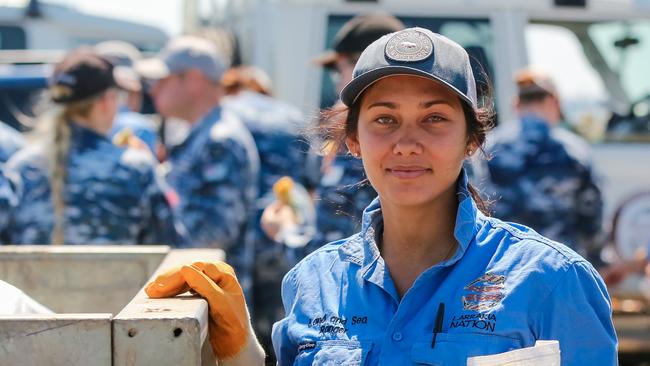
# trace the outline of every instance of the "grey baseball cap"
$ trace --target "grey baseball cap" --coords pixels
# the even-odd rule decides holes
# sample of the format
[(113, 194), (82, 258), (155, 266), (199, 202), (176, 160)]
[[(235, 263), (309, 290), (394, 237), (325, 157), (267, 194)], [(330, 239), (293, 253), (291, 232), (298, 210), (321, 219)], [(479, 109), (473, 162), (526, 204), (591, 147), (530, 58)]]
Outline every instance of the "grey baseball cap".
[(472, 71), (468, 54), (459, 44), (441, 35), (424, 28), (415, 27), (385, 35), (368, 46), (362, 53), (353, 71), (353, 80), (348, 83), (341, 92), (340, 98), (345, 105), (351, 106), (364, 91), (375, 82), (383, 78), (394, 75), (416, 75), (437, 81), (447, 86), (472, 108), (477, 109), (477, 101), (476, 84)]
[(216, 82), (220, 81), (223, 74), (227, 67), (226, 63), (215, 45), (209, 41), (200, 37), (190, 36), (181, 36), (173, 39), (163, 48), (157, 56), (136, 62), (135, 69), (142, 77), (155, 80), (164, 78), (172, 74), (180, 73), (192, 69), (198, 69), (209, 79)]
[(118, 40), (110, 40), (108, 41), (100, 42), (93, 47), (96, 53), (113, 64), (115, 73), (122, 79), (131, 85), (130, 91), (141, 91), (140, 77), (134, 69), (135, 62), (142, 59), (142, 55), (138, 49), (132, 44)]

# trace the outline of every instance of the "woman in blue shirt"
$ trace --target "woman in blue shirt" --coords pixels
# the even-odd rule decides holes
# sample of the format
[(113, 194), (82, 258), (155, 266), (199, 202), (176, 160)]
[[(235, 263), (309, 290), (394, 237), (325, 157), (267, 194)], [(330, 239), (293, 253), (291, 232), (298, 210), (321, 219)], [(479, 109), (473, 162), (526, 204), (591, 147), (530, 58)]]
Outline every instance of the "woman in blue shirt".
[(529, 228), (488, 217), (462, 169), (464, 160), (482, 146), (492, 115), (479, 105), (468, 55), (458, 44), (425, 29), (412, 28), (382, 37), (365, 49), (356, 66), (353, 79), (341, 93), (342, 102), (348, 107), (340, 119), (331, 121), (333, 139), (346, 143), (351, 154), (362, 160), (366, 174), (379, 196), (364, 211), (361, 232), (318, 249), (295, 266), (284, 279), (282, 295), (287, 316), (273, 326), (273, 342), (279, 365), (465, 365), (469, 357), (497, 354), (534, 345), (537, 340), (559, 340), (562, 365), (616, 365), (616, 339), (608, 294), (598, 274), (588, 262), (563, 245), (544, 238)]

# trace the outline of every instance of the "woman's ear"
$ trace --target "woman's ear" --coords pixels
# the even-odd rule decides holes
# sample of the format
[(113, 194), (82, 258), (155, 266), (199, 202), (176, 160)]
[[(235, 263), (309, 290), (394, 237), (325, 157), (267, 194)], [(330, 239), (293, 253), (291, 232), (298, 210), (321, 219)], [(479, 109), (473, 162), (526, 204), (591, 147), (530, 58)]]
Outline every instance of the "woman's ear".
[(468, 158), (472, 156), (476, 151), (479, 147), (477, 142), (475, 141), (470, 140), (467, 145), (465, 154)]
[(356, 136), (351, 136), (346, 138), (346, 145), (349, 151), (354, 157), (359, 158), (361, 157), (360, 148), (357, 137)]

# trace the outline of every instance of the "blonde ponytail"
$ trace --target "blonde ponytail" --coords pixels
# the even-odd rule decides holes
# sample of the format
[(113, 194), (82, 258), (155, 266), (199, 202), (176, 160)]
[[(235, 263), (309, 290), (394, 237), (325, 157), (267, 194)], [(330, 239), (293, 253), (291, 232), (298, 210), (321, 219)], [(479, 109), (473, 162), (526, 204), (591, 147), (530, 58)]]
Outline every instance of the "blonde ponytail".
[(69, 148), (70, 150), (71, 129), (69, 123), (76, 116), (86, 117), (90, 112), (94, 104), (97, 99), (93, 99), (67, 104), (56, 114), (52, 120), (52, 138), (46, 155), (50, 158), (49, 170), (51, 198), (54, 211), (54, 221), (53, 230), (51, 234), (51, 244), (58, 245), (64, 244), (65, 220), (65, 183), (67, 176)]

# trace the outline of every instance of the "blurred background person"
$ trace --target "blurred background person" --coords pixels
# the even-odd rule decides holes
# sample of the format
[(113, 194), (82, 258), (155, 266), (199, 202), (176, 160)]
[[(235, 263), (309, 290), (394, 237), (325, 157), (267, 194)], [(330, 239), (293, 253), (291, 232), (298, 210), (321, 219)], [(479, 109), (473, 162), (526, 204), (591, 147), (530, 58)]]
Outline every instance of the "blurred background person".
[(224, 94), (221, 78), (226, 69), (224, 58), (210, 41), (194, 36), (182, 36), (172, 39), (156, 57), (140, 61), (136, 66), (136, 71), (153, 82), (150, 91), (157, 111), (163, 118), (174, 117), (191, 124), (191, 130), (183, 142), (168, 151), (168, 171), (166, 181), (170, 188), (169, 197), (179, 229), (187, 239), (183, 245), (187, 247), (213, 247), (225, 249), (227, 260), (235, 269), (248, 296), (250, 291), (253, 254), (250, 220), (257, 195), (259, 174), (259, 157), (251, 134), (236, 116), (223, 110), (220, 105)]
[(107, 41), (96, 44), (94, 48), (98, 54), (111, 62), (122, 79), (129, 82), (130, 86), (129, 90), (120, 90), (118, 93), (118, 110), (112, 127), (109, 133), (109, 138), (113, 139), (116, 135), (118, 142), (125, 139), (119, 137), (131, 134), (137, 137), (147, 145), (151, 151), (155, 153), (159, 141), (158, 136), (158, 130), (156, 124), (150, 119), (141, 114), (143, 99), (143, 90), (140, 78), (133, 68), (135, 62), (141, 59), (142, 55), (136, 47), (129, 43), (117, 40)]
[[(361, 161), (344, 150), (329, 151), (325, 149), (321, 169), (321, 179), (316, 191), (317, 237), (309, 245), (307, 250), (311, 251), (326, 243), (347, 237), (358, 231), (363, 210), (376, 196), (376, 192), (367, 181)], [(352, 71), (362, 51), (370, 44), (384, 35), (403, 29), (404, 25), (396, 18), (387, 14), (368, 14), (355, 17), (343, 25), (334, 38), (333, 49), (315, 60), (335, 77), (337, 95), (352, 78)]]
[(72, 51), (55, 67), (48, 92), (55, 106), (46, 110), (39, 118), (33, 140), (7, 162), (4, 172), (15, 188), (16, 200), (11, 210), (9, 221), (3, 233), (4, 242), (11, 244), (174, 244), (177, 239), (169, 206), (160, 190), (154, 171), (155, 162), (151, 154), (141, 147), (141, 142), (134, 138), (128, 143), (137, 147), (125, 149), (115, 146), (106, 137), (111, 128), (117, 108), (117, 89), (129, 89), (132, 85), (119, 77), (111, 63), (97, 55), (91, 48), (83, 47)]
[[(299, 198), (295, 193), (288, 200), (302, 199), (311, 209), (311, 223), (305, 223), (303, 235), (292, 239), (302, 240), (304, 245), (311, 237), (315, 223), (313, 219), (313, 204), (306, 190), (313, 188), (314, 178), (318, 173), (311, 172), (308, 159), (309, 145), (301, 135), (305, 128), (305, 118), (296, 107), (272, 97), (272, 84), (270, 78), (261, 70), (247, 65), (229, 69), (224, 75), (222, 81), (227, 94), (223, 101), (224, 109), (237, 115), (250, 131), (255, 141), (260, 158), (260, 178), (255, 217), (255, 259), (253, 287), (253, 318), (257, 336), (265, 348), (267, 354), (272, 354), (271, 331), (273, 323), (283, 316), (282, 302), (278, 295), (284, 275), (297, 262), (295, 252), (290, 246), (283, 245), (284, 240), (275, 241), (264, 233), (259, 224), (263, 209), (276, 199), (272, 187), (283, 177), (290, 177), (295, 187), (291, 190), (301, 189), (302, 194)], [(274, 363), (273, 358), (269, 362)]]
[[(329, 242), (344, 238), (358, 231), (363, 211), (377, 194), (367, 180), (360, 160), (352, 156), (342, 146), (343, 150), (329, 149), (320, 152), (323, 156), (319, 164), (320, 172), (314, 173), (318, 181), (315, 190), (316, 231), (301, 249), (288, 253), (295, 253), (294, 258), (285, 258), (284, 263), (290, 267), (310, 252)], [(337, 95), (351, 79), (354, 67), (362, 51), (370, 44), (382, 36), (404, 28), (403, 24), (393, 16), (384, 14), (370, 14), (355, 17), (342, 26), (334, 38), (333, 49), (315, 59), (314, 63), (320, 65), (330, 72), (335, 81)], [(270, 349), (270, 328), (264, 323), (278, 321), (283, 315), (281, 299), (277, 298), (277, 290), (280, 286), (280, 282), (273, 281), (279, 277), (279, 272), (286, 272), (286, 266), (275, 266), (278, 270), (273, 276), (261, 280), (260, 286), (265, 285), (269, 287), (269, 291), (264, 289), (260, 297), (267, 300), (265, 304), (260, 300), (257, 306), (264, 306), (260, 309), (255, 308), (255, 313), (260, 318), (254, 318), (258, 336), (270, 355), (269, 361), (273, 363), (274, 357)], [(287, 204), (278, 199), (266, 207), (262, 217), (262, 227), (269, 237), (282, 242), (287, 247), (287, 238), (278, 237), (279, 228), (295, 225), (295, 215), (287, 215)], [(280, 259), (279, 255), (266, 257)], [(327, 135), (318, 137), (327, 140)], [(272, 268), (270, 264), (261, 268)], [(328, 147), (335, 144), (323, 144)]]
[(527, 225), (546, 237), (564, 243), (591, 261), (596, 266), (600, 264), (601, 236), (601, 225), (603, 205), (601, 193), (594, 174), (590, 149), (586, 141), (560, 126), (563, 119), (559, 97), (554, 83), (546, 73), (532, 68), (525, 68), (516, 73), (515, 80), (518, 90), (515, 107), (519, 120), (513, 123), (504, 123), (489, 137), (485, 153), (490, 159), (476, 171), (479, 184), (484, 185), (484, 191), (493, 201), (493, 215), (501, 219)]

